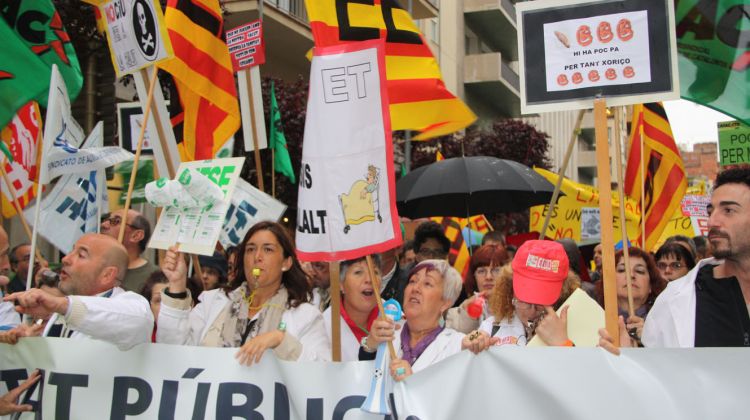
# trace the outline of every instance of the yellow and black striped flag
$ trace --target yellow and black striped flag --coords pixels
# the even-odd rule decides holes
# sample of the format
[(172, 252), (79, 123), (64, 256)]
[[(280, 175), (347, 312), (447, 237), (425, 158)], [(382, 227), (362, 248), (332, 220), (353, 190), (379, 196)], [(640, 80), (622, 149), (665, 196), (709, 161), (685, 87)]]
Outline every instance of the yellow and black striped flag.
[(371, 5), (356, 1), (324, 0), (305, 0), (316, 47), (325, 47), (372, 39), (385, 39), (386, 79), (391, 120), (393, 130), (417, 130), (421, 132), (415, 139), (419, 140), (449, 134), (465, 128), (474, 122), (477, 117), (464, 103), (447, 89), (442, 79), (438, 64), (419, 30), (406, 10), (401, 7), (396, 0), (374, 0)]
[[(176, 58), (160, 63), (159, 67), (171, 74), (175, 81), (182, 113), (172, 113), (172, 121), (182, 161), (211, 159), (222, 146), (240, 127), (240, 114), (232, 66), (227, 46), (223, 38), (223, 20), (218, 0), (168, 0), (164, 18)], [(177, 101), (173, 97), (172, 106)]]
[[(646, 238), (638, 240), (646, 250), (653, 250), (671, 217), (679, 207), (687, 187), (687, 180), (683, 161), (677, 148), (667, 116), (662, 103), (648, 103), (634, 106), (628, 157), (624, 185), (624, 190), (627, 195), (640, 203)], [(641, 190), (643, 190), (643, 202), (641, 202)]]

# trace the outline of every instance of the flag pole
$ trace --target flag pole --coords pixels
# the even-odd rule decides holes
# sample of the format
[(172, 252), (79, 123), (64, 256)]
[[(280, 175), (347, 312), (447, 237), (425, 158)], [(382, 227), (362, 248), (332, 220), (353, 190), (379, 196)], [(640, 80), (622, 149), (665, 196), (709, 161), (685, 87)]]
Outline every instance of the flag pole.
[(606, 109), (606, 102), (602, 97), (597, 97), (594, 102), (595, 142), (596, 146), (597, 179), (600, 196), (599, 204), (601, 225), (602, 265), (604, 292), (604, 302), (606, 329), (614, 340), (615, 345), (619, 347), (618, 318), (614, 246), (611, 180), (609, 163), (610, 159), (610, 149), (608, 139), (608, 131)]
[(126, 225), (127, 214), (129, 210), (131, 202), (131, 198), (134, 187), (138, 166), (143, 144), (148, 119), (151, 111), (154, 91), (158, 77), (156, 66), (151, 66), (154, 69), (153, 76), (150, 81), (148, 93), (145, 108), (143, 111), (143, 123), (140, 130), (136, 151), (134, 158), (124, 207), (123, 218), (118, 236), (118, 242), (122, 243), (124, 238)]
[[(24, 217), (23, 212), (13, 186), (8, 177), (7, 173), (3, 164), (0, 164), (0, 170), (5, 183), (11, 195), (12, 199), (12, 203), (21, 221), (22, 226), (30, 241), (32, 237), (32, 232), (30, 227)], [(35, 249), (36, 256), (40, 261), (44, 260), (39, 250)], [(41, 197), (37, 198), (37, 206), (40, 205)]]
[[(375, 275), (373, 263), (371, 255), (368, 254), (366, 257), (369, 275), (372, 283), (378, 309), (380, 313), (380, 319), (387, 319), (384, 309), (383, 304), (380, 293), (380, 287), (381, 285), (380, 278)], [(392, 341), (388, 341), (387, 344), (392, 361), (397, 359), (397, 355)], [(336, 317), (332, 317), (332, 319)]]
[(646, 234), (645, 221), (646, 217), (645, 200), (645, 176), (644, 157), (645, 159), (644, 151), (645, 145), (643, 127), (644, 123), (642, 119), (643, 117), (643, 112), (641, 112), (638, 121), (637, 128), (639, 132), (640, 152), (640, 163), (639, 167), (640, 177), (640, 199), (641, 217), (640, 221), (641, 233), (641, 245), (643, 250), (647, 252), (646, 239)]
[(255, 162), (258, 187), (262, 192), (265, 192), (262, 169), (262, 165), (259, 147), (257, 124), (255, 112), (255, 108), (253, 86), (252, 78), (250, 76), (250, 70), (241, 70), (240, 73), (242, 73), (245, 79), (247, 86), (247, 92), (241, 90), (240, 94), (247, 95), (248, 99), (251, 127), (247, 128), (243, 126), (243, 133), (246, 137), (248, 134), (252, 135), (254, 150), (254, 158)]
[(331, 300), (330, 304), (331, 308), (331, 327), (332, 361), (337, 362), (341, 362), (341, 335), (340, 308), (341, 304), (340, 281), (340, 261), (332, 261), (330, 264), (330, 284), (329, 289), (331, 292)]
[(565, 173), (576, 142), (579, 134), (585, 112), (585, 108), (579, 111), (574, 130), (571, 135), (571, 138), (568, 144), (561, 168), (549, 206), (542, 229), (541, 228), (539, 239), (542, 240), (545, 238), (551, 217), (553, 208), (557, 202), (563, 179)]
[(272, 168), (271, 172), (272, 184), (272, 197), (275, 198), (275, 190), (276, 192), (275, 183), (275, 138), (271, 140), (274, 141), (274, 145), (271, 149), (271, 158)]
[(623, 247), (623, 261), (625, 266), (626, 284), (628, 303), (628, 312), (630, 317), (635, 316), (631, 282), (631, 268), (629, 259), (630, 257), (629, 252), (627, 230), (625, 215), (625, 202), (623, 180), (621, 142), (621, 132), (622, 128), (621, 107), (614, 107), (615, 143), (615, 162), (618, 188), (617, 189), (619, 204), (619, 215), (621, 235)]

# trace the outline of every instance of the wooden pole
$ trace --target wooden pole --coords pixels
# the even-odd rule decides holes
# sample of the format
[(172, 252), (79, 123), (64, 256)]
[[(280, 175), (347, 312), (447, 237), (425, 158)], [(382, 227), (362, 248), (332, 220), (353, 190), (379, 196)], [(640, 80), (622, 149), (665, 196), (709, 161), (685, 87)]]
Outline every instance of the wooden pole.
[(332, 361), (337, 362), (341, 362), (341, 313), (340, 308), (341, 304), (340, 281), (340, 261), (335, 261), (330, 263), (330, 284), (329, 288), (331, 296), (331, 300), (330, 304), (331, 308), (331, 315)]
[[(380, 293), (380, 278), (376, 277), (371, 255), (367, 255), (366, 258), (368, 269), (369, 275), (372, 282), (377, 304), (381, 319), (385, 319), (386, 317)], [(392, 341), (389, 341), (387, 344), (392, 361), (397, 359), (397, 355)]]
[[(32, 237), (32, 231), (25, 218), (14, 188), (11, 183), (4, 166), (0, 162), (0, 170), (4, 181), (11, 195), (12, 199), (12, 203), (20, 219), (23, 228), (30, 241)], [(40, 262), (45, 261), (38, 249), (35, 249), (35, 253), (37, 258)], [(37, 201), (37, 206), (41, 200), (40, 196)]]
[(621, 142), (622, 120), (620, 107), (615, 107), (614, 111), (615, 139), (615, 163), (618, 187), (619, 211), (620, 225), (623, 248), (623, 262), (625, 266), (626, 283), (628, 302), (628, 312), (631, 317), (635, 315), (632, 292), (631, 281), (631, 275), (632, 269), (629, 259), (629, 253), (627, 229), (625, 215), (625, 202), (623, 180)]
[(128, 211), (130, 207), (132, 193), (134, 188), (135, 180), (138, 168), (138, 165), (142, 149), (148, 119), (151, 111), (154, 91), (158, 77), (157, 76), (157, 69), (154, 67), (154, 73), (149, 85), (148, 95), (146, 101), (146, 105), (143, 111), (143, 123), (140, 130), (136, 151), (133, 162), (123, 213), (123, 218), (118, 236), (118, 242), (122, 243), (124, 238)]
[(594, 102), (595, 137), (597, 166), (597, 178), (600, 195), (599, 203), (601, 227), (602, 261), (602, 270), (603, 276), (605, 317), (606, 327), (609, 333), (614, 339), (614, 344), (619, 347), (618, 315), (616, 289), (613, 226), (612, 200), (610, 166), (610, 155), (608, 137), (606, 107), (606, 101), (598, 97)]
[(580, 131), (581, 124), (585, 113), (584, 109), (580, 110), (577, 118), (575, 127), (571, 135), (571, 138), (568, 145), (555, 187), (544, 222), (543, 227), (540, 233), (539, 239), (542, 240), (545, 238), (551, 217), (553, 208), (556, 204), (567, 167)]
[[(242, 70), (248, 89), (247, 95), (249, 96), (248, 100), (251, 125), (249, 132), (251, 133), (253, 139), (254, 151), (254, 155), (258, 187), (261, 191), (265, 192), (262, 169), (262, 165), (259, 147), (257, 124), (255, 116), (255, 109), (253, 87), (252, 79), (249, 70)], [(248, 135), (246, 131), (244, 135)]]
[(272, 197), (275, 198), (275, 150), (272, 146), (271, 149), (271, 160), (272, 168), (271, 172), (272, 184)]

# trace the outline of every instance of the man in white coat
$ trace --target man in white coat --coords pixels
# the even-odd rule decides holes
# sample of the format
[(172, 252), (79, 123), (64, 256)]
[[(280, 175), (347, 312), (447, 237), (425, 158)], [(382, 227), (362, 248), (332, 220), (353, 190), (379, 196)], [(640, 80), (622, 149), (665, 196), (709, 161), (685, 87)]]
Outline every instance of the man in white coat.
[[(646, 319), (641, 342), (647, 347), (721, 347), (750, 346), (750, 229), (750, 167), (743, 167), (725, 170), (717, 176), (710, 204), (707, 209), (709, 214), (709, 231), (708, 238), (714, 250), (714, 258), (703, 259), (686, 275), (670, 283), (657, 299)], [(618, 353), (606, 331), (602, 330), (600, 345), (613, 352)], [(634, 344), (628, 336), (620, 319), (620, 340), (622, 346), (630, 346)]]
[[(76, 338), (93, 338), (109, 342), (124, 350), (141, 343), (150, 342), (154, 321), (149, 302), (137, 293), (123, 291), (119, 286), (127, 271), (128, 256), (124, 247), (115, 239), (103, 234), (86, 234), (79, 239), (71, 252), (62, 259), (62, 268), (59, 287), (66, 296), (60, 297), (38, 289), (15, 293), (5, 297), (5, 301), (14, 302), (17, 311), (29, 315), (35, 319), (50, 319), (43, 335)], [(18, 332), (22, 335), (30, 329), (25, 328)]]

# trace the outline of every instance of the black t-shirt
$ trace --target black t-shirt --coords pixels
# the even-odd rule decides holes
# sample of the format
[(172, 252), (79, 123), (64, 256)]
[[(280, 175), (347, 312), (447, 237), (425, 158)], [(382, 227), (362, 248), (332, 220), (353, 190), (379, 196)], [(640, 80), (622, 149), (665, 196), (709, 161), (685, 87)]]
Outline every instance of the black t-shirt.
[(738, 281), (736, 277), (720, 278), (714, 278), (713, 265), (706, 265), (699, 270), (696, 280), (696, 309), (695, 332), (695, 347), (735, 347), (750, 346), (750, 317)]

